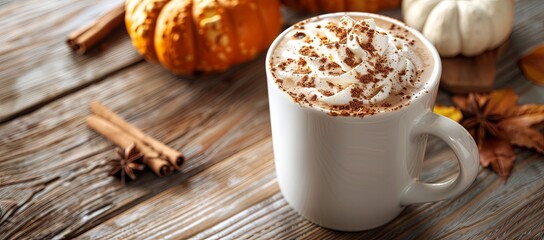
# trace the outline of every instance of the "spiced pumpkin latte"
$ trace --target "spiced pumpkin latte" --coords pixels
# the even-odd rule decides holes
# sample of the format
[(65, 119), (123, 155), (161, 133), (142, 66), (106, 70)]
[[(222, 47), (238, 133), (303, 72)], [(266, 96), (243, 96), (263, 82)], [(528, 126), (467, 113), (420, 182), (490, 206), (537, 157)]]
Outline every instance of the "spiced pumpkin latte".
[(425, 91), (425, 84), (431, 73), (424, 69), (433, 69), (434, 62), (428, 50), (403, 26), (398, 26), (382, 20), (370, 18), (357, 19), (346, 16), (339, 18), (313, 18), (295, 24), (274, 50), (269, 66), (277, 86), (291, 96), (294, 101), (307, 106), (329, 110), (331, 115), (354, 116), (372, 115), (380, 112), (396, 110), (410, 104), (411, 100), (417, 98), (421, 91)]

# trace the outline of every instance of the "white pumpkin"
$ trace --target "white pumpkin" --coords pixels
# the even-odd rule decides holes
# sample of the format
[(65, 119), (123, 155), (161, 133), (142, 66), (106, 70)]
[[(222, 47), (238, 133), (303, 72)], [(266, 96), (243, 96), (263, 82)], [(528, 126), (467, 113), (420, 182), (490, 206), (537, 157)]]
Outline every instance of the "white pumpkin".
[(406, 24), (420, 31), (435, 45), (441, 56), (446, 57), (455, 56), (461, 54), (465, 56), (474, 56), (483, 53), (484, 51), (496, 48), (504, 42), (509, 36), (512, 30), (513, 19), (514, 15), (514, 0), (403, 0), (402, 7), (402, 12), (404, 20)]

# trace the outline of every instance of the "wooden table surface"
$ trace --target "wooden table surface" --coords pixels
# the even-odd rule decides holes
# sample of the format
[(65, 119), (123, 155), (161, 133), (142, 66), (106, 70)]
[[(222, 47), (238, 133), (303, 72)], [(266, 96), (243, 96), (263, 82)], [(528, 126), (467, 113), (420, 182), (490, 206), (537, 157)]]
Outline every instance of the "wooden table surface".
[[(106, 40), (106, 50), (80, 56), (73, 54), (63, 41), (69, 32), (120, 2), (111, 0), (79, 1), (9, 0), (0, 4), (0, 135), (0, 239), (70, 238), (103, 239), (221, 238), (230, 239), (327, 238), (376, 239), (466, 239), (544, 239), (544, 156), (520, 148), (512, 175), (506, 183), (487, 169), (481, 170), (475, 183), (462, 195), (446, 201), (409, 206), (398, 218), (383, 226), (369, 231), (345, 233), (320, 228), (297, 215), (287, 204), (278, 189), (274, 169), (264, 68), (264, 54), (225, 73), (188, 79), (173, 76), (157, 65), (147, 63), (135, 52), (126, 33), (121, 29)], [(113, 156), (113, 145), (85, 126), (85, 118), (89, 114), (88, 103), (97, 99), (149, 134), (182, 151), (188, 157), (183, 170), (165, 178), (158, 178), (147, 170), (139, 174), (138, 179), (123, 186), (119, 180), (108, 175), (110, 168), (106, 161)], [(496, 88), (511, 87), (519, 94), (521, 103), (544, 103), (544, 87), (535, 85), (523, 77), (516, 62), (524, 52), (544, 41), (544, 5), (541, 0), (518, 0), (515, 24), (508, 49), (499, 62)], [(450, 150), (441, 142), (431, 137), (428, 146), (422, 179), (426, 181), (436, 181), (456, 173), (457, 167)], [(450, 96), (441, 90), (437, 101), (448, 104)], [(399, 10), (386, 12), (397, 17)]]

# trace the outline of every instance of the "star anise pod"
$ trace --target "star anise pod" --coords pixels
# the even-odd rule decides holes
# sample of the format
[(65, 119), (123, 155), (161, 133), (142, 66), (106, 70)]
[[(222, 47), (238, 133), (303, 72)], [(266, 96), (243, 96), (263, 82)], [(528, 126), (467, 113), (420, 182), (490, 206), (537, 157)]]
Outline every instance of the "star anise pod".
[(144, 169), (144, 165), (136, 162), (143, 158), (143, 154), (138, 151), (135, 144), (131, 144), (131, 145), (124, 149), (118, 148), (115, 149), (115, 153), (118, 159), (109, 160), (113, 164), (113, 168), (110, 172), (110, 175), (114, 175), (120, 172), (121, 177), (121, 181), (124, 186), (125, 183), (125, 175), (127, 175), (133, 180), (137, 179), (135, 174), (133, 170), (138, 170), (140, 171)]
[(456, 95), (453, 99), (454, 103), (460, 108), (464, 116), (460, 123), (464, 126), (475, 139), (478, 145), (480, 152), (480, 162), (482, 166), (487, 167), (491, 165), (492, 169), (500, 175), (503, 179), (507, 179), (511, 172), (516, 155), (513, 150), (512, 145), (533, 149), (540, 153), (544, 154), (544, 134), (530, 127), (544, 121), (544, 105), (535, 104), (517, 105), (518, 97), (512, 89), (502, 89), (494, 91), (489, 94), (482, 94), (470, 93), (465, 97)]

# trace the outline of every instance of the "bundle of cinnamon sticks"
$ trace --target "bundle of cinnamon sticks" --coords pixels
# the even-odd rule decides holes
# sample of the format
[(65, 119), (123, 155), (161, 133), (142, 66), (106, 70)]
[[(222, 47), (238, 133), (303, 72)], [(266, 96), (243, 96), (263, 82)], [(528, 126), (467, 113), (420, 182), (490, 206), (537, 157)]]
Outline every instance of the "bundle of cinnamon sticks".
[(138, 151), (144, 155), (143, 160), (146, 165), (157, 175), (161, 177), (169, 175), (175, 170), (179, 170), (184, 161), (184, 157), (182, 153), (147, 135), (98, 102), (91, 102), (90, 107), (92, 114), (87, 119), (88, 126), (96, 131), (113, 143), (124, 149), (134, 143)]

